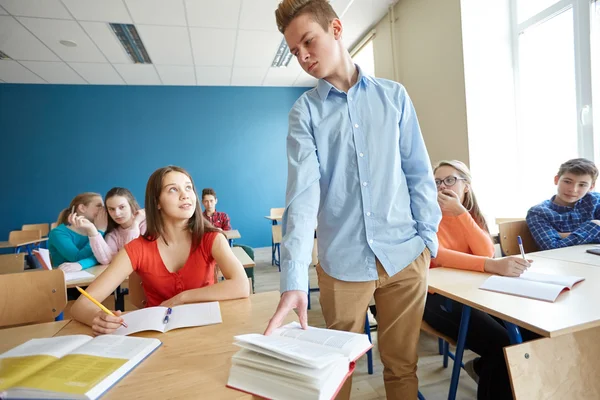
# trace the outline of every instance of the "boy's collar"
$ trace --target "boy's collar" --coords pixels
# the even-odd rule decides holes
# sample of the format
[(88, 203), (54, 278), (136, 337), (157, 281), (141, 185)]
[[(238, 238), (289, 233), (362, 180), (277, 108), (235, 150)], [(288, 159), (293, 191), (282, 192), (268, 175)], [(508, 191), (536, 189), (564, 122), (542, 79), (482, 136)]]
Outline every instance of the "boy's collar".
[[(329, 92), (333, 89), (338, 90), (334, 86), (324, 79), (319, 79), (316, 89), (322, 102), (323, 102), (327, 99)], [(358, 71), (358, 76), (357, 80), (356, 85), (362, 81), (368, 81), (376, 83), (373, 77), (365, 74), (363, 72), (359, 65), (354, 64)]]
[(551, 200), (550, 198), (550, 203), (551, 207), (558, 211), (570, 210), (575, 208), (580, 205), (583, 200), (587, 197), (589, 193), (586, 193), (584, 196), (572, 205), (570, 206), (566, 206), (560, 205), (554, 202), (556, 195), (552, 196)]

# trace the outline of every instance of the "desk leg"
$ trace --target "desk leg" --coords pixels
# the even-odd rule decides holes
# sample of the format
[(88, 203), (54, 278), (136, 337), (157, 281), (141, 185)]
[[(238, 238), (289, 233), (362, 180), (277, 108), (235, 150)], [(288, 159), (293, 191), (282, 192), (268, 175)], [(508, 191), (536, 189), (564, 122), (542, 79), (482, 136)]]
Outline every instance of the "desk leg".
[(518, 326), (512, 323), (505, 321), (503, 321), (508, 333), (511, 344), (519, 344), (523, 343), (522, 337)]
[(229, 239), (229, 243), (230, 247), (233, 247), (233, 239)]
[(60, 321), (64, 320), (64, 312), (61, 312), (56, 318), (55, 316), (55, 321)]
[[(273, 235), (272, 237), (272, 265), (275, 265), (276, 260), (275, 259), (275, 250), (276, 252), (275, 245), (273, 239)], [(277, 221), (275, 220), (273, 220), (272, 223), (273, 227), (275, 225), (277, 225)]]
[(32, 252), (31, 245), (26, 245), (26, 248), (29, 256), (32, 256)]
[(119, 285), (116, 289), (114, 293), (115, 303), (115, 310), (125, 311), (124, 308), (124, 296)]
[(458, 386), (459, 377), (461, 369), (463, 354), (465, 347), (467, 333), (471, 311), (471, 307), (463, 305), (461, 320), (459, 330), (454, 362), (448, 399), (451, 400), (455, 400)]

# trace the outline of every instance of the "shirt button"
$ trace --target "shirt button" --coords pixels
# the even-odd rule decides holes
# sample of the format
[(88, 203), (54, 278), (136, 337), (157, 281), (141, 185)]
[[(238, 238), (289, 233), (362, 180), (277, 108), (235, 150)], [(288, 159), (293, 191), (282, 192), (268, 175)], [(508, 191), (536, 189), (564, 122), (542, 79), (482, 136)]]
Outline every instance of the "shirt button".
[(364, 153), (361, 152), (360, 154), (359, 152), (359, 156), (362, 157), (364, 156)]
[(369, 243), (372, 244), (373, 242), (372, 238), (371, 240), (370, 238)]
[(357, 128), (360, 126), (357, 124), (355, 124), (354, 127)]
[(367, 216), (371, 216), (371, 213), (369, 212), (366, 213)]
[(367, 182), (363, 182), (362, 185), (366, 187), (368, 184)]

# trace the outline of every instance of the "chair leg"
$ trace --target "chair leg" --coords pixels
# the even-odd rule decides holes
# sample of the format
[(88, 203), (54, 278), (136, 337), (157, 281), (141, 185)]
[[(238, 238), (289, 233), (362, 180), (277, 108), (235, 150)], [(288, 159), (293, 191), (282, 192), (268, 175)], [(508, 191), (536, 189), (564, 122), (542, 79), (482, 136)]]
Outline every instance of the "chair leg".
[(418, 400), (425, 400), (425, 397), (420, 393), (422, 392), (418, 391)]
[(462, 365), (463, 351), (464, 353), (466, 339), (471, 311), (471, 307), (463, 305), (463, 307), (459, 329), (457, 344), (453, 368), (449, 393), (448, 400), (455, 400), (458, 386), (460, 371)]
[(281, 272), (281, 262), (280, 247), (280, 243), (278, 243), (277, 245), (276, 243), (277, 251), (277, 259), (276, 263), (278, 267), (279, 272)]
[(308, 303), (307, 308), (309, 311), (311, 308), (311, 298), (310, 294), (311, 290), (310, 288), (310, 284), (309, 282), (307, 294), (308, 299)]
[(440, 355), (443, 355), (444, 353), (443, 346), (444, 348), (444, 340), (442, 338), (438, 338), (438, 351)]
[(443, 343), (443, 367), (446, 368), (448, 367), (449, 349), (449, 344), (448, 342), (444, 340)]
[(61, 312), (56, 318), (55, 316), (55, 321), (60, 321), (64, 320), (64, 312)]
[[(367, 353), (368, 370), (368, 374), (371, 375), (373, 374), (373, 358), (372, 349), (369, 349)], [(365, 332), (367, 335), (370, 342), (372, 343), (371, 333), (370, 326), (368, 318), (368, 314), (365, 317)]]

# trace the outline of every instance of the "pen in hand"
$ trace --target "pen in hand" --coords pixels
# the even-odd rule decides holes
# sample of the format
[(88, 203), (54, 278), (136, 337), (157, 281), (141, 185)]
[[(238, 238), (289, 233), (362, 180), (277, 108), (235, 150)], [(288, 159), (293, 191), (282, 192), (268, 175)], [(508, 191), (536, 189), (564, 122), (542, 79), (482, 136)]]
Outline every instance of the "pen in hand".
[[(114, 316), (116, 317), (114, 313), (106, 308), (106, 307), (99, 302), (90, 295), (84, 290), (78, 286), (76, 286), (76, 289), (83, 295), (102, 310), (104, 312), (109, 315)], [(125, 328), (128, 327), (126, 323), (122, 321), (121, 325)]]
[(524, 250), (522, 240), (520, 236), (517, 236), (518, 243), (519, 247), (522, 257), (525, 261), (527, 261)]

